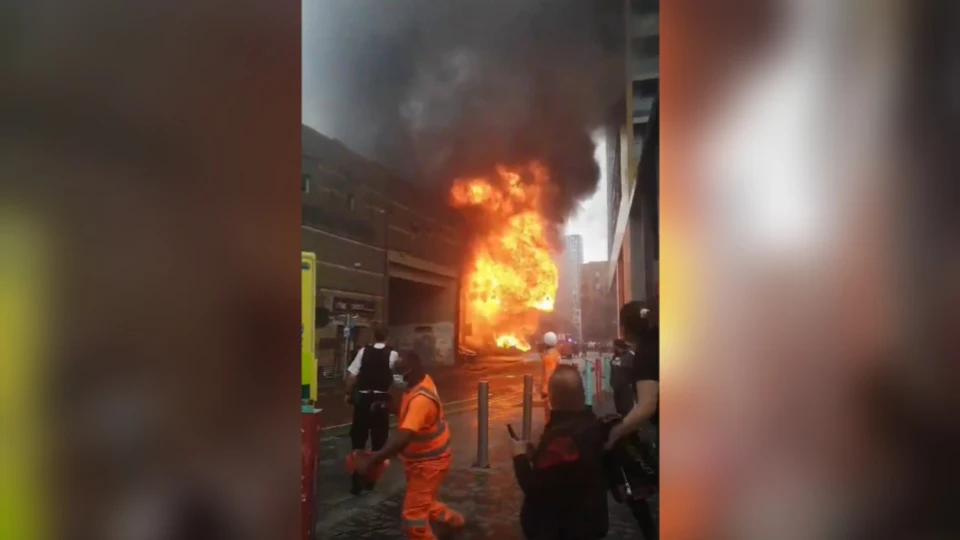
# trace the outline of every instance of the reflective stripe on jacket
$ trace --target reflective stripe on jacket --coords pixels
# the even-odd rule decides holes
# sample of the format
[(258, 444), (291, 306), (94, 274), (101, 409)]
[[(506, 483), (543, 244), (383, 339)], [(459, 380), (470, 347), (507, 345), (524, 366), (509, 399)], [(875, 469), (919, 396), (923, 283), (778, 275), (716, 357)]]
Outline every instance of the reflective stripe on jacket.
[(547, 393), (549, 381), (560, 362), (561, 356), (557, 348), (550, 348), (547, 352), (542, 355), (543, 379), (543, 391)]
[(411, 402), (416, 396), (423, 396), (432, 400), (438, 406), (438, 412), (436, 420), (432, 425), (425, 426), (415, 433), (411, 441), (403, 451), (400, 456), (404, 462), (416, 462), (432, 460), (450, 456), (450, 438), (449, 429), (444, 417), (442, 405), (434, 383), (428, 375), (416, 386), (404, 393), (401, 403), (399, 421), (402, 426)]

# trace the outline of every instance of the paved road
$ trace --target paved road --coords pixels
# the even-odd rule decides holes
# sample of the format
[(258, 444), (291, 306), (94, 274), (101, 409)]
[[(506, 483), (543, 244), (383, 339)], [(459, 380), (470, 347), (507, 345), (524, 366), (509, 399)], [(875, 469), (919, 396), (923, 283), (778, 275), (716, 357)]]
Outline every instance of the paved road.
[[(522, 374), (527, 368), (514, 366), (501, 372), (496, 370), (488, 373), (491, 390), (489, 468), (479, 469), (473, 467), (477, 452), (477, 418), (474, 410), (448, 415), (453, 439), (454, 464), (439, 497), (468, 518), (467, 526), (455, 536), (460, 539), (489, 539), (510, 540), (522, 538), (518, 518), (522, 495), (515, 483), (505, 425), (511, 422), (518, 431), (521, 425)], [(355, 497), (348, 493), (349, 483), (345, 467), (345, 459), (350, 444), (345, 436), (329, 436), (329, 432), (321, 441), (318, 485), (318, 538), (337, 539), (398, 540), (403, 538), (400, 529), (400, 514), (404, 485), (403, 471), (399, 463), (392, 463), (374, 491)], [(611, 500), (611, 525), (608, 540), (638, 540), (641, 536), (628, 511)], [(475, 379), (462, 375), (462, 382), (453, 384), (457, 390), (438, 384), (441, 395), (446, 399), (447, 391), (463, 397), (466, 390), (475, 391)], [(542, 405), (537, 403), (534, 410), (533, 434), (535, 440), (542, 429)]]

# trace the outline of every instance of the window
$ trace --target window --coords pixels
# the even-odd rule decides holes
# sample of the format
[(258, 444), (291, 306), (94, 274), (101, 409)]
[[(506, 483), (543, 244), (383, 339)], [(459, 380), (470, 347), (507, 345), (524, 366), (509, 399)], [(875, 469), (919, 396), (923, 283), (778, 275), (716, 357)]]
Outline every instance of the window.
[(310, 193), (310, 176), (307, 174), (302, 174), (302, 184), (301, 189), (303, 194), (307, 194)]

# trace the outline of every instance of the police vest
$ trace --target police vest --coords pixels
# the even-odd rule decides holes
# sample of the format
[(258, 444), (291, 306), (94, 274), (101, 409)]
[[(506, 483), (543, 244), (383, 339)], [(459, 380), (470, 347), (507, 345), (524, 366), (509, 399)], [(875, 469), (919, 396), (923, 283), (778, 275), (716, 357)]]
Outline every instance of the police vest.
[(436, 390), (436, 386), (428, 375), (419, 384), (404, 393), (401, 403), (399, 421), (402, 426), (412, 400), (420, 396), (430, 399), (437, 405), (438, 411), (437, 418), (433, 424), (423, 427), (413, 435), (412, 440), (403, 451), (400, 456), (404, 462), (419, 462), (433, 460), (451, 456), (449, 429), (444, 417), (442, 404)]
[(372, 391), (387, 392), (393, 380), (393, 375), (391, 370), (389, 361), (392, 349), (388, 347), (379, 348), (371, 347), (364, 347), (361, 359), (361, 364), (357, 379), (357, 389), (360, 391)]

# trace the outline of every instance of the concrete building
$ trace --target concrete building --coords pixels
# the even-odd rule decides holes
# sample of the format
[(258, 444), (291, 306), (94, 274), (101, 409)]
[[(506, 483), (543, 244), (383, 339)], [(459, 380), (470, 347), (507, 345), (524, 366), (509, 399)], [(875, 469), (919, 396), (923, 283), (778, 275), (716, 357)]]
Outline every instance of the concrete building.
[(628, 79), (623, 98), (612, 113), (606, 136), (607, 147), (609, 230), (609, 265), (607, 282), (613, 289), (618, 306), (631, 299), (645, 299), (657, 294), (659, 279), (659, 175), (658, 171), (659, 137), (659, 2), (655, 0), (624, 0), (625, 13)]
[(607, 343), (616, 337), (618, 333), (618, 324), (617, 320), (618, 310), (615, 296), (610, 293), (608, 282), (608, 263), (603, 261), (585, 263), (581, 267), (581, 307), (583, 326), (583, 340), (587, 342), (593, 341)]
[(559, 276), (558, 292), (555, 307), (556, 316), (552, 318), (557, 327), (556, 331), (571, 335), (578, 341), (582, 339), (581, 284), (581, 274), (580, 269), (583, 263), (583, 243), (581, 235), (568, 235), (563, 237), (564, 249), (558, 260)]
[(415, 349), (427, 363), (453, 363), (457, 344), (460, 274), (464, 251), (461, 215), (449, 208), (442, 194), (424, 191), (386, 169), (350, 151), (342, 144), (302, 125), (302, 250), (317, 254), (317, 307), (329, 317), (329, 323), (318, 329), (317, 356), (322, 376), (336, 378), (356, 349), (371, 340), (370, 327), (375, 321), (388, 325), (394, 347)]

